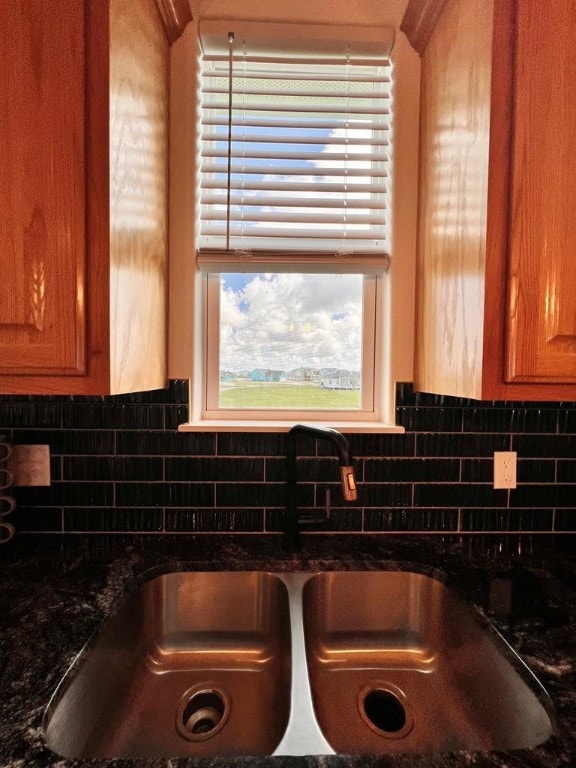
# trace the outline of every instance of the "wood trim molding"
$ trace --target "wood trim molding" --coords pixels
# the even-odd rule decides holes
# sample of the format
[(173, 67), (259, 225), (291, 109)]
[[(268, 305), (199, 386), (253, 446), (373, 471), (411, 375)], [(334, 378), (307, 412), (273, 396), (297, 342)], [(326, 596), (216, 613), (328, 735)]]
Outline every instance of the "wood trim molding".
[(413, 48), (421, 55), (426, 47), (427, 43), (447, 0), (409, 0), (400, 28), (406, 35)]
[(156, 4), (162, 20), (167, 38), (171, 45), (180, 37), (186, 26), (192, 19), (192, 14), (188, 0), (156, 0)]

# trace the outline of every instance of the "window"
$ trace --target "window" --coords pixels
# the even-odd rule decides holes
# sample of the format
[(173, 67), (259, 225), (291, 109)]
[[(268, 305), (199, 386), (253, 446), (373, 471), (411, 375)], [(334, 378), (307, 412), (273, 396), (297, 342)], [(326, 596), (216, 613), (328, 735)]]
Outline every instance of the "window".
[(241, 412), (245, 418), (258, 418), (266, 410), (268, 418), (294, 418), (295, 413), (308, 417), (310, 413), (322, 413), (324, 418), (366, 418), (365, 413), (374, 411), (372, 364), (374, 353), (374, 322), (376, 281), (359, 274), (307, 273), (226, 273), (208, 275), (207, 380), (216, 384), (206, 391), (206, 411), (212, 419), (230, 412)]
[(387, 334), (383, 316), (387, 313), (391, 148), (391, 35), (388, 29), (267, 24), (228, 22), (201, 22), (200, 121), (197, 262), (201, 277), (200, 299), (203, 311), (203, 375), (193, 394), (204, 420), (295, 421), (301, 419), (327, 420), (331, 423), (382, 421), (382, 381)]

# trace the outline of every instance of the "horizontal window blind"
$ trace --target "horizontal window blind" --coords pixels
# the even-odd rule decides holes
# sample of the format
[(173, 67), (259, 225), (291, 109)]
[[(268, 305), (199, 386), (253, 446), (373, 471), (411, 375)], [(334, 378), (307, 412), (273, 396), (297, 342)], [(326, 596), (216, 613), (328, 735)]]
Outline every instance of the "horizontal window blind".
[(315, 259), (319, 253), (341, 259), (364, 258), (366, 264), (386, 264), (389, 182), (391, 159), (391, 67), (387, 60), (358, 63), (348, 54), (327, 62), (321, 57), (309, 59), (267, 55), (264, 60), (248, 48), (248, 43), (234, 35), (230, 58), (205, 52), (201, 61), (200, 263), (214, 263), (219, 257), (205, 252), (239, 251), (245, 268), (252, 253), (275, 252), (282, 260), (282, 252), (291, 254), (287, 262)]

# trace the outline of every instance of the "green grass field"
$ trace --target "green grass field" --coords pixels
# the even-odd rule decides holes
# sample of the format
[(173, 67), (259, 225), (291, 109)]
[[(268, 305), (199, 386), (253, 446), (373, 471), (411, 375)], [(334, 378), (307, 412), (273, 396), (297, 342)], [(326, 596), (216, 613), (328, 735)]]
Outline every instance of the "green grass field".
[(241, 381), (221, 386), (220, 395), (220, 407), (245, 408), (298, 409), (302, 408), (317, 409), (356, 409), (360, 407), (360, 390), (332, 390), (324, 389), (314, 384), (296, 384), (265, 382), (255, 382)]

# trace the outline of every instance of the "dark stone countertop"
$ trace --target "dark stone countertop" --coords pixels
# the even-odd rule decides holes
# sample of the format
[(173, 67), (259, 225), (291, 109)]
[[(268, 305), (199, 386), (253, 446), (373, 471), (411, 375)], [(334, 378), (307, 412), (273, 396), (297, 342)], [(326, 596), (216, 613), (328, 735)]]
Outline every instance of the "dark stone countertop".
[[(167, 768), (201, 767), (328, 768), (387, 768), (519, 767), (548, 768), (576, 765), (576, 537), (566, 536), (428, 536), (307, 536), (303, 551), (294, 557), (281, 552), (278, 536), (45, 536), (21, 535), (0, 549), (0, 768), (69, 768), (80, 766)], [(545, 686), (555, 707), (557, 734), (536, 749), (508, 752), (351, 756), (339, 755), (306, 757), (132, 760), (69, 760), (58, 757), (45, 746), (42, 728), (43, 713), (55, 688), (82, 647), (128, 592), (153, 575), (179, 570), (230, 570), (311, 571), (356, 569), (417, 570), (445, 581), (489, 618)], [(508, 579), (513, 592), (509, 612), (490, 611), (493, 579)]]

